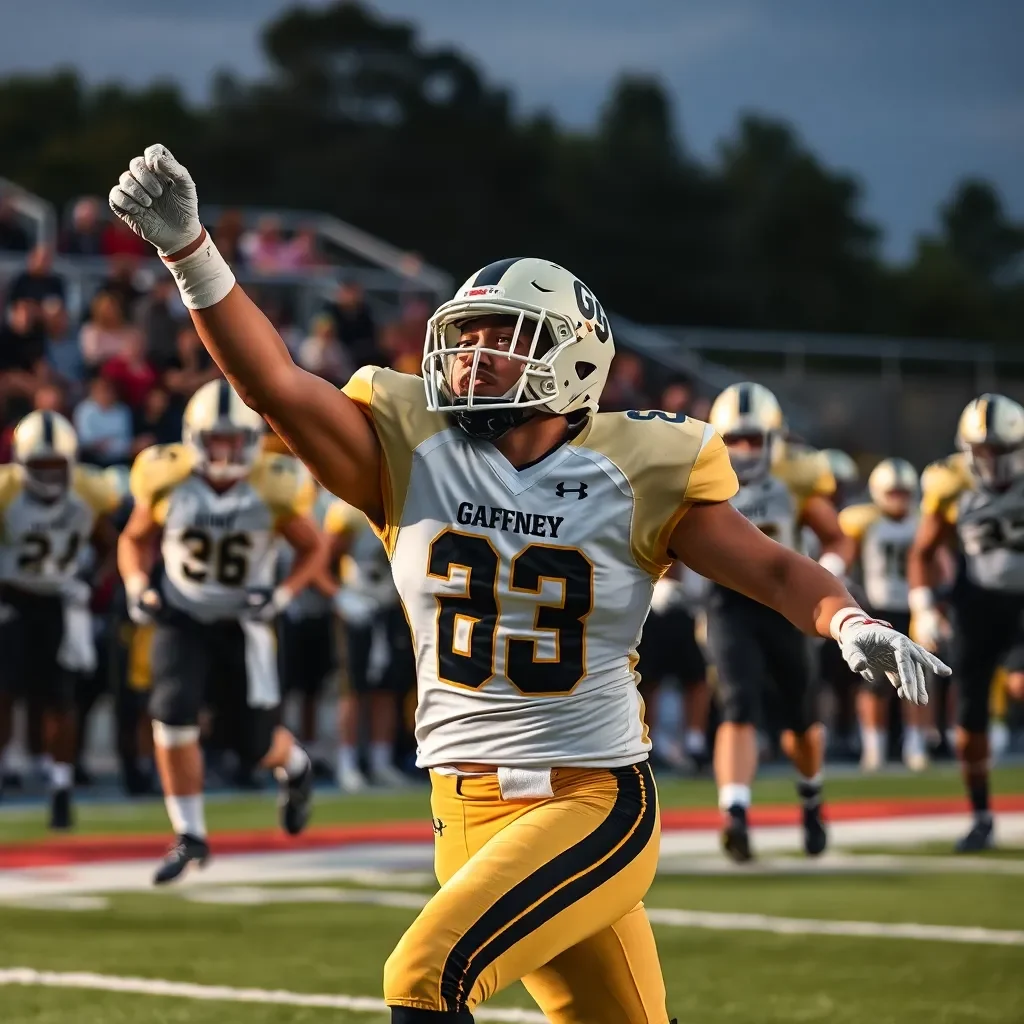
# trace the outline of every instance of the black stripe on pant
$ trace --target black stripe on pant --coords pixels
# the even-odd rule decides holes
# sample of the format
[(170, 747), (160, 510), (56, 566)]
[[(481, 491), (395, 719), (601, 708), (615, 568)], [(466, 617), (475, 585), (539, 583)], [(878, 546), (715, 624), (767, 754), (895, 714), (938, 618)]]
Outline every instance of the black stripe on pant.
[(645, 849), (653, 834), (657, 813), (654, 783), (649, 762), (611, 770), (619, 787), (612, 807), (603, 822), (581, 841), (543, 865), (497, 900), (467, 931), (450, 951), (442, 972), (441, 995), (450, 1011), (461, 1011), (480, 973), (518, 942), (619, 873)]

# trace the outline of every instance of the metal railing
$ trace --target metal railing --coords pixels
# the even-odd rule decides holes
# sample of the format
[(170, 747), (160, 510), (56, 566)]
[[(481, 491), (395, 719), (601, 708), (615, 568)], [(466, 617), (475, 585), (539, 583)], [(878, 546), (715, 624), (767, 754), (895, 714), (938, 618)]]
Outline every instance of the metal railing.
[(55, 247), (57, 235), (57, 218), (55, 209), (52, 204), (5, 178), (0, 178), (0, 198), (6, 199), (12, 206), (28, 230), (32, 245), (45, 244)]

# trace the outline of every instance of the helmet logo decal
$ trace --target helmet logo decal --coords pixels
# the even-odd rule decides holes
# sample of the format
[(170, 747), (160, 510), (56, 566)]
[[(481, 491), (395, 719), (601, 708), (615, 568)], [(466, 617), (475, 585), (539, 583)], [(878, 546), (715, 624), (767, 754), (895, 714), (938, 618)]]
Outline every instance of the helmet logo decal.
[(574, 291), (579, 311), (601, 342), (607, 342), (609, 335), (609, 331), (607, 318), (603, 308), (591, 291), (579, 280), (574, 280)]

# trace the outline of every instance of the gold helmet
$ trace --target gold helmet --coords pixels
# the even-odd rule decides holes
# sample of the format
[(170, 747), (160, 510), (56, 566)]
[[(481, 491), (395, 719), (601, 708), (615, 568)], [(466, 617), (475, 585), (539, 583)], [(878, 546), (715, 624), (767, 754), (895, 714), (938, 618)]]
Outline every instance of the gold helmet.
[(34, 496), (45, 501), (54, 501), (62, 497), (70, 485), (71, 475), (77, 456), (78, 439), (74, 428), (66, 418), (57, 412), (38, 410), (28, 414), (18, 423), (13, 434), (12, 451), (14, 461), (24, 467), (26, 489)]
[(868, 477), (868, 490), (873, 503), (886, 515), (900, 516), (905, 515), (910, 505), (919, 492), (919, 480), (917, 472), (911, 463), (901, 458), (887, 458), (876, 465)]
[(972, 474), (985, 486), (1004, 487), (1024, 473), (1024, 407), (1004, 395), (986, 393), (971, 401), (964, 410), (959, 421), (956, 440), (958, 448), (966, 454), (967, 462)]
[(773, 393), (762, 385), (752, 382), (745, 382), (729, 386), (719, 394), (711, 408), (708, 421), (722, 436), (730, 450), (730, 459), (740, 481), (745, 483), (764, 475), (771, 467), (773, 449), (784, 428), (784, 420), (780, 406)]
[(260, 443), (265, 427), (262, 417), (244, 403), (224, 379), (209, 382), (198, 389), (187, 404), (183, 419), (183, 443), (193, 448), (197, 455), (196, 471), (212, 480), (221, 482), (241, 479), (249, 473), (258, 455)]

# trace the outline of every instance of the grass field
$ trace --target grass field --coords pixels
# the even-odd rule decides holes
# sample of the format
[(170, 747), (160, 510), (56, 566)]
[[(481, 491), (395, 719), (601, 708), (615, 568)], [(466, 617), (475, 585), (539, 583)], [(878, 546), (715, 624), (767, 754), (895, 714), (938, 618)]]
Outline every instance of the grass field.
[[(867, 856), (863, 866), (834, 873), (770, 875), (732, 872), (719, 876), (661, 873), (646, 901), (655, 923), (669, 994), (669, 1011), (683, 1024), (707, 1022), (893, 1024), (916, 1020), (937, 1024), (1022, 1024), (1024, 1020), (1024, 873), (988, 870), (915, 872), (910, 860), (879, 870)], [(0, 905), (0, 982), (11, 967), (63, 974), (25, 979), (35, 984), (0, 984), (1, 1024), (116, 1024), (140, 1021), (198, 1024), (314, 1024), (387, 1021), (378, 1007), (382, 962), (431, 889), (406, 876), (371, 889), (320, 881), (297, 887), (232, 889), (193, 885), (168, 891), (112, 894), (81, 911)], [(829, 791), (837, 799), (958, 794), (956, 775), (937, 771), (923, 779), (898, 776), (834, 780)], [(394, 820), (425, 814), (425, 793), (417, 790), (395, 796), (320, 800), (318, 822)], [(165, 829), (160, 805), (93, 805), (82, 807), (83, 827), (106, 833)], [(213, 829), (262, 827), (274, 817), (266, 796), (213, 802)], [(538, 1020), (526, 992), (517, 985), (486, 1005), (479, 1020)], [(714, 802), (711, 784), (669, 781), (660, 786), (665, 806), (694, 806)], [(37, 807), (0, 811), (0, 834), (5, 840), (39, 835)], [(175, 996), (98, 990), (94, 986), (134, 986), (126, 977), (231, 989), (179, 989)], [(761, 802), (790, 800), (790, 783), (769, 779), (758, 787)], [(877, 934), (811, 934), (820, 922), (855, 932), (849, 922), (875, 922)], [(1003, 770), (996, 783), (1003, 792), (1024, 792), (1024, 771)], [(405, 897), (406, 907), (379, 904), (388, 893)], [(312, 994), (331, 1006), (298, 1006)], [(911, 923), (926, 927), (902, 934), (892, 926)], [(518, 1007), (533, 1009), (533, 1015), (495, 1014)], [(67, 972), (94, 972), (103, 978), (68, 977)], [(912, 852), (949, 853), (936, 845)], [(995, 929), (985, 935), (963, 929)]]

